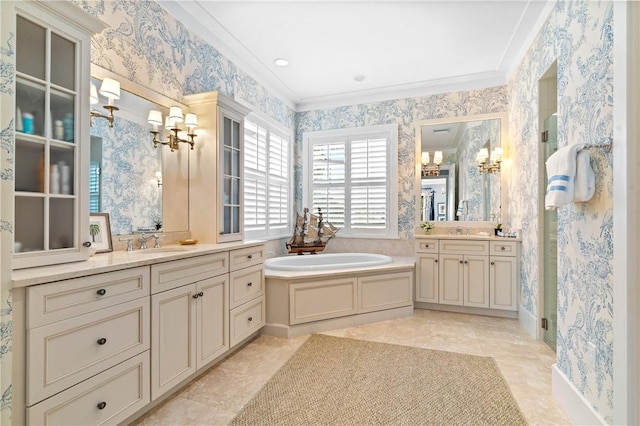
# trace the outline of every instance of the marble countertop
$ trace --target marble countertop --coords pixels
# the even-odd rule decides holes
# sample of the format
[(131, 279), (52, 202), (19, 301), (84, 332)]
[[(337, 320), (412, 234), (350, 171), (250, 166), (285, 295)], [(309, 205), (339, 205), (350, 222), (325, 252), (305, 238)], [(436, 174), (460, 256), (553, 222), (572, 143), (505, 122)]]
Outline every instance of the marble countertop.
[(492, 234), (482, 235), (483, 234), (472, 233), (469, 235), (464, 234), (460, 235), (455, 235), (433, 233), (429, 234), (420, 233), (416, 233), (414, 237), (416, 240), (425, 239), (447, 239), (470, 240), (475, 240), (498, 241), (515, 241), (520, 242), (521, 238), (518, 233), (518, 237), (499, 237)]
[(131, 252), (123, 251), (117, 251), (96, 254), (85, 261), (23, 269), (13, 271), (12, 276), (13, 287), (18, 288), (55, 281), (114, 271), (141, 266), (145, 266), (175, 260), (182, 259), (263, 244), (263, 241), (239, 241), (219, 244), (212, 244), (200, 243), (193, 245), (181, 245), (175, 244), (167, 245), (157, 249), (135, 250)]

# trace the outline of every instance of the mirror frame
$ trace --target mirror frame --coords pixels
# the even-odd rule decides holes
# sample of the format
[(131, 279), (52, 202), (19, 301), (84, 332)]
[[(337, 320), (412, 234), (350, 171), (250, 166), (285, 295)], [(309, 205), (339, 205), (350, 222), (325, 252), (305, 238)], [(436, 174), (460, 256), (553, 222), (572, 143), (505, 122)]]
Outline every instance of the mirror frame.
[[(163, 150), (161, 165), (163, 177), (162, 190), (162, 210), (163, 232), (186, 232), (190, 231), (188, 199), (189, 195), (189, 155), (188, 150), (183, 149), (166, 156)], [(102, 80), (107, 77), (119, 81), (122, 89), (167, 109), (172, 106), (180, 106), (185, 113), (190, 111), (189, 106), (179, 101), (175, 100), (138, 83), (129, 80), (125, 77), (94, 64), (91, 64), (91, 78)], [(126, 111), (143, 117), (145, 123), (148, 111)], [(186, 216), (186, 229), (176, 229), (184, 227), (176, 225), (184, 222)], [(152, 144), (152, 138), (150, 133), (148, 143)], [(176, 176), (176, 179), (164, 178), (168, 176)], [(158, 149), (167, 149), (161, 145)]]
[[(415, 217), (416, 230), (421, 222), (420, 209), (417, 208), (420, 195), (422, 181), (420, 160), (422, 152), (422, 127), (424, 126), (453, 123), (469, 122), (496, 119), (500, 119), (500, 145), (503, 149), (503, 160), (501, 164), (500, 179), (500, 217), (503, 224), (507, 223), (509, 218), (508, 205), (508, 180), (510, 165), (509, 157), (510, 145), (508, 138), (508, 112), (499, 112), (497, 113), (492, 113), (421, 120), (416, 120), (414, 125), (415, 133), (415, 178), (414, 185), (415, 189), (414, 193)], [(490, 220), (482, 221), (454, 221), (437, 222), (451, 226), (456, 225), (472, 227), (485, 226), (494, 226), (494, 222)]]

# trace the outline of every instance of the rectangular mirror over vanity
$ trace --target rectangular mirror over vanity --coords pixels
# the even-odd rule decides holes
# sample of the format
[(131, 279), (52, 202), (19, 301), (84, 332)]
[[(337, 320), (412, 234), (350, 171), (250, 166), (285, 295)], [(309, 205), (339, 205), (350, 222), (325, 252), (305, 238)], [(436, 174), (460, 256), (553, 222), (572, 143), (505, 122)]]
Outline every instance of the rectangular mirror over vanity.
[[(416, 170), (416, 188), (419, 188), (416, 221), (420, 222), (425, 221), (494, 221), (508, 217), (506, 209), (507, 180), (503, 161), (507, 147), (507, 120), (506, 113), (488, 114), (417, 121), (416, 158), (421, 159)], [(481, 153), (486, 151), (488, 157), (481, 157)]]

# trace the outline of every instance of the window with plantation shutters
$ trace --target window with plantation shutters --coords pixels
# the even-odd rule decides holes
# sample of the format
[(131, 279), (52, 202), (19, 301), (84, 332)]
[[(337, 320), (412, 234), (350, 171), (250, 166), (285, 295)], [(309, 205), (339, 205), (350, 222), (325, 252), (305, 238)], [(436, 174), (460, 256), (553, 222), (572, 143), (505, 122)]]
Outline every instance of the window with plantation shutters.
[(313, 132), (305, 134), (305, 150), (306, 184), (305, 205), (315, 214), (320, 207), (325, 219), (341, 229), (337, 236), (370, 237), (397, 237), (397, 125), (385, 125), (360, 128)]
[(279, 131), (271, 128), (254, 117), (245, 120), (244, 159), (244, 224), (247, 235), (254, 238), (278, 237), (290, 235), (291, 207), (290, 170), (290, 138)]

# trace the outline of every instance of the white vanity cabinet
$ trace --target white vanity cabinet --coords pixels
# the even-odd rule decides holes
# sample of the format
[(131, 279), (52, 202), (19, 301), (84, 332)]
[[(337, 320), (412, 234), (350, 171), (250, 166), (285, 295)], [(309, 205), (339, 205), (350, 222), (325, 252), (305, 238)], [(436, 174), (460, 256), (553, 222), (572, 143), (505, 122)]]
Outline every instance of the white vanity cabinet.
[(439, 259), (438, 240), (434, 239), (416, 240), (416, 281), (415, 300), (420, 302), (439, 303)]
[(519, 263), (519, 242), (492, 238), (483, 239), (479, 238), (449, 237), (428, 236), (416, 238), (416, 280), (415, 297), (416, 307), (450, 310), (465, 312), (513, 316), (517, 311), (517, 306)]
[(229, 348), (228, 320), (229, 266), (229, 256), (228, 252), (207, 255), (151, 265), (152, 282), (151, 287), (152, 358), (151, 391), (154, 400), (177, 385), (214, 359), (226, 352)]
[(490, 280), (489, 284), (490, 290), (490, 308), (494, 309), (509, 310), (517, 310), (517, 287), (519, 268), (519, 246), (517, 242), (503, 241), (492, 241), (490, 244)]
[(489, 262), (488, 258), (489, 248), (489, 242), (483, 241), (441, 240), (439, 244), (439, 303), (484, 308), (489, 308)]
[(230, 347), (236, 346), (250, 336), (258, 331), (265, 325), (266, 319), (264, 264), (264, 245), (234, 250), (230, 251), (230, 283), (231, 287), (230, 294)]
[[(26, 324), (25, 394), (26, 424), (117, 424), (143, 407), (150, 401), (149, 382), (150, 314), (149, 288), (150, 280), (148, 266), (124, 270), (28, 287), (26, 291), (25, 318), (16, 318), (16, 324)], [(22, 340), (22, 332), (16, 329), (17, 341)]]
[(12, 3), (15, 7), (16, 31), (15, 49), (16, 53), (15, 92), (15, 240), (13, 265), (15, 269), (84, 260), (88, 257), (88, 249), (83, 245), (89, 238), (88, 180), (84, 177), (89, 175), (89, 92), (90, 36), (106, 27), (103, 23), (69, 2), (37, 2), (17, 1), (2, 5), (4, 12)]
[(184, 96), (183, 101), (189, 105), (190, 112), (197, 114), (200, 128), (207, 129), (206, 133), (197, 136), (194, 152), (190, 152), (190, 167), (199, 172), (189, 177), (189, 221), (192, 234), (203, 242), (226, 242), (243, 240), (243, 184), (244, 117), (249, 110), (223, 94), (215, 91)]

